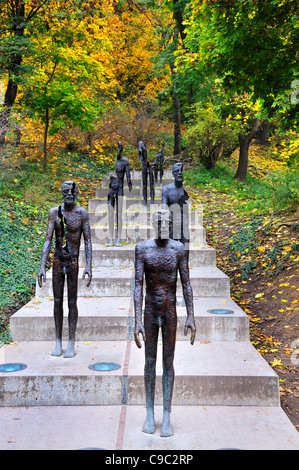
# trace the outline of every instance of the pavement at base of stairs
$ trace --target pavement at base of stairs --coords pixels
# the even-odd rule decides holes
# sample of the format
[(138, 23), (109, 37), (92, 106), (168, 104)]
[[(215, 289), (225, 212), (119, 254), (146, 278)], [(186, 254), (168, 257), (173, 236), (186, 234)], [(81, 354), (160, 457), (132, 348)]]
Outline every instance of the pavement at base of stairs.
[(291, 427), (288, 418), (279, 407), (266, 407), (174, 406), (171, 415), (174, 436), (167, 438), (160, 438), (160, 431), (162, 416), (162, 406), (155, 407), (156, 431), (153, 435), (143, 433), (142, 428), (145, 417), (145, 406), (139, 406), (74, 406), (23, 407), (0, 408), (0, 421), (5, 432), (0, 433), (0, 450), (79, 450), (84, 449), (130, 451), (147, 450), (155, 452), (159, 450), (225, 450), (229, 449), (244, 450), (299, 450), (299, 435), (295, 428)]

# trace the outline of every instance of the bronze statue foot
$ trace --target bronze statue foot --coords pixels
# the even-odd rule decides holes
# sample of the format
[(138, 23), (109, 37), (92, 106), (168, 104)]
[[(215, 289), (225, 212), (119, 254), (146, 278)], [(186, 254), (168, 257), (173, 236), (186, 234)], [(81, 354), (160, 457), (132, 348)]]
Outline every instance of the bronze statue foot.
[(71, 341), (68, 345), (67, 349), (64, 355), (65, 358), (71, 358), (75, 356), (74, 343), (72, 342)]
[(60, 340), (57, 340), (56, 342), (56, 346), (54, 351), (50, 354), (53, 356), (60, 356), (62, 353), (62, 344)]
[(163, 419), (162, 424), (160, 435), (162, 437), (169, 437), (173, 436), (173, 432), (172, 427), (170, 421), (170, 413), (166, 411), (165, 411), (163, 415)]
[(148, 412), (146, 418), (142, 431), (145, 433), (152, 434), (154, 434), (156, 428), (154, 418), (154, 413), (152, 412)]

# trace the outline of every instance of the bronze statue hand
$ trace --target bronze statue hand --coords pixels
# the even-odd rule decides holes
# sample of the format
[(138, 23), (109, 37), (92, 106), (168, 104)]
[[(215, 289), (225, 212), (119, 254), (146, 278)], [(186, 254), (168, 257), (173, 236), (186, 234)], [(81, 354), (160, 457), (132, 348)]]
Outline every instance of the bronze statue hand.
[(135, 340), (135, 342), (138, 348), (140, 348), (142, 347), (139, 335), (141, 333), (143, 337), (143, 340), (146, 341), (146, 337), (144, 327), (142, 323), (140, 322), (138, 322), (135, 326), (134, 336)]
[(191, 345), (193, 345), (195, 340), (196, 330), (195, 323), (194, 319), (189, 319), (187, 318), (185, 325), (184, 331), (184, 335), (187, 336), (189, 327), (191, 330), (191, 336), (190, 341)]
[(42, 281), (43, 279), (45, 283), (46, 281), (46, 272), (44, 268), (41, 268), (39, 273), (38, 276), (38, 282), (40, 289), (42, 286)]
[(88, 276), (87, 286), (88, 288), (90, 284), (92, 279), (92, 273), (90, 268), (85, 268), (82, 276), (83, 281), (86, 275)]

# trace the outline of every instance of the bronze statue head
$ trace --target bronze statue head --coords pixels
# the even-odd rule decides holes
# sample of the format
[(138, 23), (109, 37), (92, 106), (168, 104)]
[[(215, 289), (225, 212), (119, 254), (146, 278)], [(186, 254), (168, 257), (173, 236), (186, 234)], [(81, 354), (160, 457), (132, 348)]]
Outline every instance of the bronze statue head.
[(123, 150), (123, 145), (122, 143), (118, 141), (117, 144), (118, 142), (118, 152), (117, 157), (120, 158)]
[(172, 173), (174, 177), (175, 181), (180, 182), (184, 181), (183, 180), (183, 164), (181, 163), (176, 163), (173, 165), (173, 169)]
[(78, 195), (78, 187), (75, 181), (66, 181), (64, 183), (63, 181), (61, 188), (61, 192), (64, 202), (66, 205), (70, 205), (75, 203), (75, 200)]
[(172, 212), (164, 209), (161, 209), (153, 213), (153, 219), (152, 224), (155, 231), (155, 238), (160, 239), (168, 239), (170, 238), (169, 234), (171, 233), (173, 221), (173, 216)]

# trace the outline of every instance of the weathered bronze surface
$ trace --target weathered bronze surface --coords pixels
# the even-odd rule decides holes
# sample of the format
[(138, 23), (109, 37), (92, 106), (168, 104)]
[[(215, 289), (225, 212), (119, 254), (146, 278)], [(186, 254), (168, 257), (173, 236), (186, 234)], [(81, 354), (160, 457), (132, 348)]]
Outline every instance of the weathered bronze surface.
[(175, 180), (172, 184), (167, 185), (162, 188), (162, 207), (166, 209), (167, 207), (173, 214), (173, 229), (170, 238), (181, 241), (184, 245), (188, 256), (189, 248), (189, 239), (188, 206), (187, 201), (189, 200), (189, 196), (183, 186), (183, 163), (175, 163), (173, 166), (173, 175)]
[[(169, 238), (169, 233), (172, 229), (172, 213), (167, 210), (161, 210), (154, 213), (153, 226), (156, 234), (154, 239), (147, 240), (138, 244), (135, 249), (135, 289), (134, 293), (135, 325), (134, 336), (137, 347), (141, 348), (140, 333), (145, 343), (145, 362), (144, 375), (147, 413), (144, 425), (143, 432), (151, 434), (155, 432), (154, 403), (156, 376), (156, 364), (158, 333), (161, 326), (163, 342), (163, 418), (160, 437), (167, 437), (173, 435), (170, 417), (174, 380), (174, 368), (173, 363), (174, 359), (177, 323), (176, 302), (176, 294), (177, 276), (179, 271), (186, 303), (187, 315), (184, 331), (185, 336), (191, 329), (191, 344), (194, 343), (196, 331), (195, 326), (192, 289), (189, 277), (188, 263), (185, 249), (182, 243)], [(144, 277), (146, 285), (146, 290), (144, 316), (144, 321), (142, 321), (143, 287)]]
[(126, 173), (127, 182), (130, 192), (132, 189), (131, 175), (130, 173), (129, 160), (126, 158), (122, 156), (123, 146), (122, 142), (118, 142), (118, 150), (116, 166), (116, 175), (119, 181), (119, 189), (118, 194), (119, 196), (123, 196), (124, 176)]
[(118, 142), (118, 150), (116, 166), (116, 177), (111, 175), (110, 180), (108, 196), (108, 220), (110, 239), (109, 245), (113, 247), (115, 232), (114, 234), (115, 218), (116, 220), (116, 246), (121, 246), (121, 240), (122, 224), (123, 196), (124, 176), (126, 175), (128, 187), (131, 192), (132, 188), (131, 175), (130, 173), (129, 160), (122, 156), (123, 146), (122, 142)]
[(155, 181), (157, 184), (158, 180), (158, 174), (160, 174), (160, 184), (162, 184), (162, 178), (164, 173), (163, 170), (163, 166), (165, 154), (165, 145), (163, 142), (161, 151), (157, 153), (154, 163), (155, 167)]
[(119, 196), (120, 186), (120, 180), (114, 176), (110, 176), (109, 192), (107, 197), (108, 203), (108, 221), (110, 241), (110, 246), (113, 246), (114, 242), (115, 232), (115, 218), (116, 220), (116, 236), (117, 240), (116, 242), (116, 246), (121, 246), (121, 240), (120, 242), (122, 227), (122, 206), (123, 196)]
[(88, 276), (87, 286), (89, 286), (92, 278), (92, 250), (89, 219), (88, 212), (83, 208), (76, 205), (75, 200), (78, 194), (78, 188), (76, 183), (72, 181), (66, 181), (62, 184), (61, 191), (64, 202), (59, 206), (50, 209), (49, 214), (46, 238), (43, 248), (40, 271), (38, 277), (38, 283), (41, 288), (42, 282), (46, 280), (46, 263), (50, 252), (53, 235), (55, 232), (55, 249), (53, 261), (53, 271), (52, 276), (54, 300), (54, 315), (56, 335), (56, 347), (52, 354), (59, 357), (62, 353), (63, 300), (65, 277), (67, 278), (68, 304), (69, 313), (68, 317), (69, 325), (69, 342), (64, 357), (73, 357), (75, 354), (74, 346), (75, 342), (75, 335), (78, 317), (77, 300), (78, 272), (78, 262), (81, 236), (83, 232), (85, 246), (86, 264), (83, 274), (82, 279)]
[(149, 179), (150, 194), (151, 204), (154, 204), (155, 197), (154, 180), (154, 173), (148, 161), (147, 156), (147, 150), (145, 145), (141, 140), (138, 144), (139, 159), (142, 164), (142, 179), (143, 195), (143, 199), (144, 205), (148, 210), (147, 201), (147, 195), (148, 181)]

